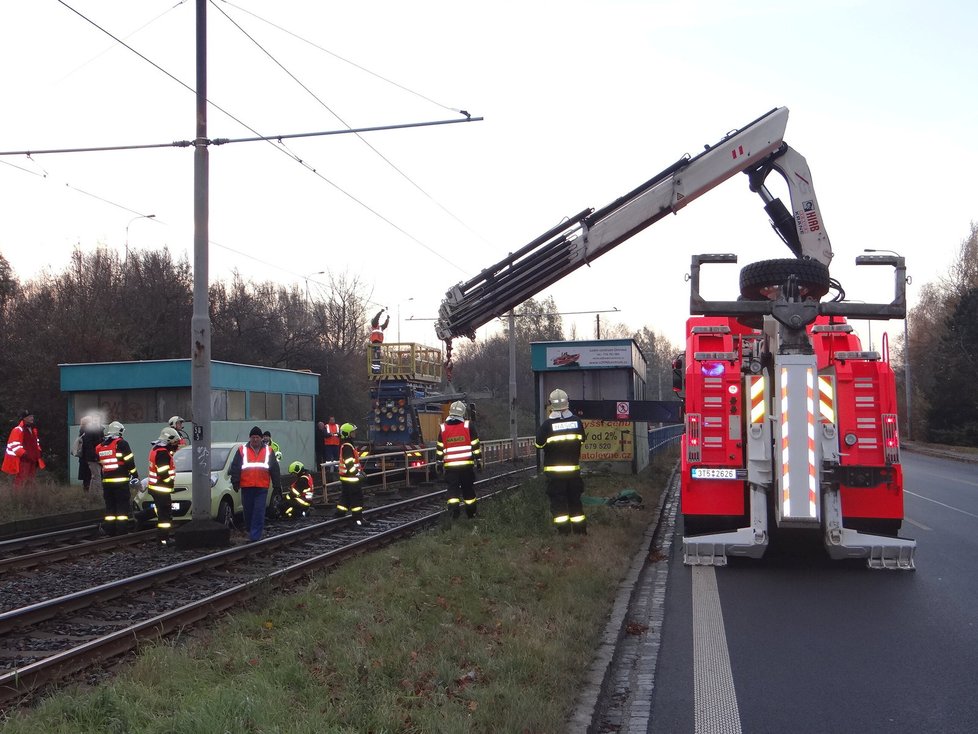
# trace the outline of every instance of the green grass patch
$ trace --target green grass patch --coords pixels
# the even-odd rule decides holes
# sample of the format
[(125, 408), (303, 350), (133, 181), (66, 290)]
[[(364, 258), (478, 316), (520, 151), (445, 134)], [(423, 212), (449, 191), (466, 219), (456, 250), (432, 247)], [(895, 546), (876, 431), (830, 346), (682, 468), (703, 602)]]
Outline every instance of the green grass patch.
[(40, 473), (37, 480), (32, 486), (14, 489), (8, 475), (2, 475), (3, 479), (0, 483), (0, 523), (5, 523), (81, 510), (96, 509), (105, 506), (101, 491), (84, 492), (81, 485), (70, 485), (55, 481), (50, 476)]
[(502, 499), (481, 502), (479, 520), (446, 522), (414, 538), (356, 559), (290, 593), (270, 592), (265, 599), (187, 635), (144, 646), (137, 660), (97, 688), (72, 686), (38, 703), (33, 709), (12, 712), (0, 728), (4, 732), (84, 733), (323, 732), (541, 732), (562, 732), (610, 610), (619, 583), (650, 524), (666, 474), (658, 467), (638, 475), (587, 476), (587, 494), (610, 497), (625, 487), (637, 490), (646, 502), (642, 509), (588, 506), (589, 536), (558, 536), (553, 532), (541, 478)]

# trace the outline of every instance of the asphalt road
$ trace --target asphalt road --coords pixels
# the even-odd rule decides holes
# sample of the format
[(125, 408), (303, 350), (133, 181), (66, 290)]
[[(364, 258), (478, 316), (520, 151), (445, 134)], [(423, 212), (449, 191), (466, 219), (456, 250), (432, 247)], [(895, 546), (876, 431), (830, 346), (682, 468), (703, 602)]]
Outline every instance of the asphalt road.
[(779, 733), (918, 732), (978, 732), (978, 692), (974, 683), (978, 646), (978, 465), (904, 452), (906, 522), (902, 536), (917, 538), (916, 572), (868, 570), (862, 562), (831, 562), (821, 550), (772, 552), (763, 560), (733, 559), (726, 568), (683, 567), (681, 555), (681, 521), (672, 548), (661, 649), (656, 672), (650, 731), (658, 733), (711, 732)]

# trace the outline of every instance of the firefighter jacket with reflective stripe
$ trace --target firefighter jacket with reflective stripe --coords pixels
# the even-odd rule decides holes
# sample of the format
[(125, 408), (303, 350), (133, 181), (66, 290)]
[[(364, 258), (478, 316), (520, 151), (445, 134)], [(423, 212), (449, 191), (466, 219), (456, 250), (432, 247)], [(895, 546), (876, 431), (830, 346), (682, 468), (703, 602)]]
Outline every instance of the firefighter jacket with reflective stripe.
[(303, 506), (310, 506), (311, 502), (314, 481), (312, 475), (307, 472), (302, 472), (290, 486), (290, 495), (289, 499), (298, 503)]
[(176, 472), (173, 457), (174, 451), (166, 446), (154, 446), (150, 452), (148, 462), (148, 489), (155, 492), (172, 493), (174, 486)]
[(324, 445), (331, 446), (339, 446), (341, 442), (340, 439), (340, 428), (339, 424), (333, 423), (327, 423), (325, 428), (326, 434), (323, 441)]
[(543, 468), (545, 472), (571, 473), (580, 471), (580, 454), (586, 431), (581, 420), (567, 411), (567, 415), (559, 415), (550, 418), (541, 424), (537, 432), (535, 442), (536, 448), (543, 449), (544, 455)]
[(22, 419), (10, 432), (1, 471), (12, 474), (18, 474), (21, 460), (36, 462), (42, 470), (45, 466), (41, 456), (41, 446), (35, 426), (25, 424)]
[(436, 443), (436, 458), (442, 462), (446, 470), (453, 470), (471, 467), (481, 460), (481, 448), (479, 439), (473, 427), (468, 420), (451, 419), (441, 424)]
[(343, 443), (340, 448), (340, 458), (339, 473), (341, 482), (353, 484), (359, 482), (362, 470), (359, 459), (359, 453), (352, 443)]
[(134, 461), (133, 453), (127, 441), (119, 437), (106, 439), (95, 448), (101, 468), (103, 484), (110, 484), (127, 483), (133, 478), (138, 478), (138, 473)]

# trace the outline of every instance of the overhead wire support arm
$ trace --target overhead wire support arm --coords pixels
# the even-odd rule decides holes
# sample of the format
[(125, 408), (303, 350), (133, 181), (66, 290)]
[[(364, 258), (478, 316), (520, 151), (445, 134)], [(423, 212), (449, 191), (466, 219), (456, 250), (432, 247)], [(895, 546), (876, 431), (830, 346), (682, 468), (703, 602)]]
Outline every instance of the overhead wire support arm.
[[(244, 138), (219, 138), (206, 141), (210, 145), (221, 145), (231, 143), (280, 141), (287, 139), (329, 136), (414, 128), (483, 121), (483, 117), (468, 117), (464, 119), (441, 120), (366, 127), (304, 133), (277, 134)], [(0, 156), (28, 156), (44, 154), (100, 152), (135, 150), (174, 147), (193, 147), (196, 141), (183, 140), (164, 143), (133, 145), (106, 146), (9, 151), (0, 151)]]

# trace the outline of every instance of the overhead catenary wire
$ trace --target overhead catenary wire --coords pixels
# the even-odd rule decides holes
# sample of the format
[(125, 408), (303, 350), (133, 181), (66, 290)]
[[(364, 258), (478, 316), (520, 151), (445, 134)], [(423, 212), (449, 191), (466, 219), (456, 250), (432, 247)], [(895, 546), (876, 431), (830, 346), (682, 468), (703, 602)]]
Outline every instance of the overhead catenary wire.
[[(373, 208), (323, 175), (306, 161), (276, 142), (287, 137), (283, 135), (264, 136), (235, 116), (212, 101), (208, 100), (210, 105), (255, 134), (256, 139), (268, 142), (281, 152), (294, 160), (322, 180), (403, 235), (460, 272), (466, 272), (461, 266), (453, 262)], [(189, 91), (195, 93), (193, 88), (101, 26), (71, 6), (64, 0), (58, 0), (59, 3), (134, 54)], [(129, 149), (144, 147), (182, 147), (186, 144), (193, 145), (191, 141), (176, 141), (176, 143), (154, 144), (147, 146), (105, 146), (99, 149), (60, 149), (48, 151), (19, 151), (16, 153), (25, 155), (46, 152), (81, 152)], [(473, 118), (465, 111), (465, 119), (453, 121), (458, 122), (478, 121), (482, 118)]]
[[(214, 138), (204, 142), (210, 145), (218, 145), (253, 142), (274, 142), (289, 139), (343, 135), (424, 127), (482, 121), (481, 116), (463, 119), (440, 120), (390, 124), (355, 128), (297, 133), (281, 133), (240, 138)], [(195, 141), (180, 140), (167, 143), (156, 143), (44, 149), (27, 149), (11, 151), (0, 151), (0, 156), (29, 156), (47, 154), (100, 152), (154, 149), (173, 147), (192, 147)]]
[(263, 22), (304, 43), (313, 47), (363, 72), (402, 90), (434, 105), (466, 116), (470, 114), (465, 110), (446, 105), (408, 87), (379, 74), (322, 46), (259, 15), (226, 0), (221, 0), (221, 2), (230, 6)]
[[(247, 38), (318, 103), (344, 125), (348, 128), (352, 129), (339, 113), (327, 104), (270, 52), (252, 35), (218, 6), (215, 0), (210, 0), (211, 5), (219, 12)], [(488, 244), (488, 240), (449, 209), (419, 184), (389, 158), (357, 132), (355, 136), (399, 175), (430, 201), (469, 232)], [(311, 44), (316, 48), (354, 66), (359, 69), (412, 94), (418, 94), (405, 87), (373, 73), (361, 66), (348, 61), (317, 45)], [(429, 102), (464, 115), (467, 121), (473, 120), (469, 112), (441, 105), (422, 95), (417, 95)], [(294, 37), (298, 36), (277, 25), (270, 24)], [(260, 20), (264, 19), (249, 13)]]

